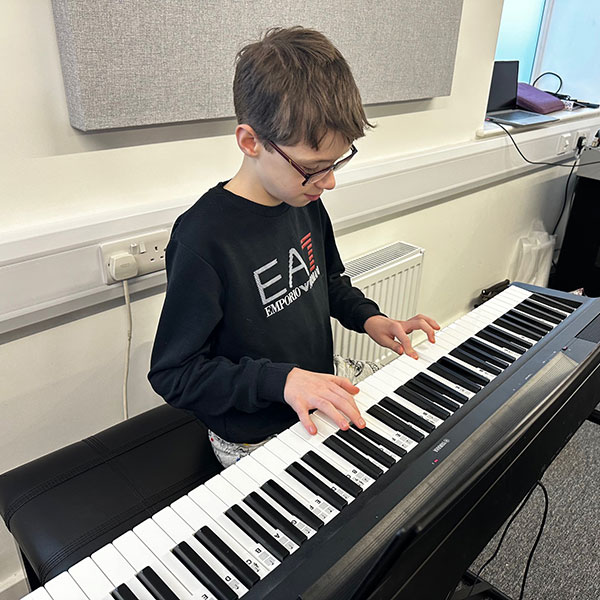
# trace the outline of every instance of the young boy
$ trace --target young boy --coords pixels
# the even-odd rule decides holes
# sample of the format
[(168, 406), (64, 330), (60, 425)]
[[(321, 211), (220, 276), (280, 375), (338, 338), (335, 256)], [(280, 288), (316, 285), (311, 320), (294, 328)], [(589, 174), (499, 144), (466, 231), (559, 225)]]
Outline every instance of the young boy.
[(335, 186), (335, 173), (357, 153), (353, 143), (369, 126), (354, 79), (344, 58), (325, 36), (313, 30), (295, 27), (269, 30), (263, 39), (242, 49), (238, 54), (233, 89), (237, 120), (236, 139), (244, 160), (234, 178), (211, 189), (175, 222), (167, 251), (167, 292), (153, 350), (149, 379), (155, 391), (173, 406), (190, 410), (206, 424), (218, 458), (226, 466), (299, 419), (311, 434), (317, 433), (308, 411), (319, 408), (345, 430), (349, 427), (348, 418), (360, 428), (365, 425), (352, 396), (359, 391), (349, 379), (334, 375), (333, 344), (329, 317), (336, 317), (345, 327), (367, 334), (381, 345), (417, 358), (406, 334), (421, 328), (433, 343), (436, 322), (420, 314), (405, 322), (389, 319), (342, 275), (344, 268), (335, 243), (331, 223), (320, 197)]

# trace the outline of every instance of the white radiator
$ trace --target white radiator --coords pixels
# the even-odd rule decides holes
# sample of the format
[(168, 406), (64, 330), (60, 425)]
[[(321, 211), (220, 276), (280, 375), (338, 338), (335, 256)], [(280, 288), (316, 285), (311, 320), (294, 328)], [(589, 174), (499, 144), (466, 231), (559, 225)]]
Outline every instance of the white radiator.
[[(354, 286), (359, 288), (369, 298), (375, 301), (383, 312), (392, 318), (404, 320), (416, 315), (419, 292), (424, 250), (403, 242), (397, 242), (346, 262), (345, 275), (350, 277)], [(332, 319), (332, 325), (335, 353), (344, 357), (372, 361), (384, 365), (397, 356), (393, 351), (380, 347), (365, 334), (360, 334), (347, 330), (336, 320)]]

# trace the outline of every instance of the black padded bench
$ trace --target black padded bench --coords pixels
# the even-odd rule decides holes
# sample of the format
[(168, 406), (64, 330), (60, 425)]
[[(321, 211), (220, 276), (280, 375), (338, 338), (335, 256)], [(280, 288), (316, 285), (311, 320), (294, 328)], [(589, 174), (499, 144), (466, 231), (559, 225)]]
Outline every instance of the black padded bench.
[(218, 473), (222, 468), (212, 451), (205, 426), (189, 413), (163, 405), (68, 446), (0, 475), (0, 513), (19, 546), (31, 588), (37, 588)]

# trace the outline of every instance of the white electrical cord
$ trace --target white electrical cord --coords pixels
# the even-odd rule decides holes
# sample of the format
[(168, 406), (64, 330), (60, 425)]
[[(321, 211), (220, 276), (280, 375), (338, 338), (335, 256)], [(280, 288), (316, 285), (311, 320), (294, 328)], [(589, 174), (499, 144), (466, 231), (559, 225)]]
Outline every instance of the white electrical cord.
[(132, 334), (132, 316), (130, 296), (129, 291), (128, 282), (126, 279), (122, 281), (126, 305), (128, 321), (127, 338), (127, 344), (125, 356), (125, 360), (123, 384), (123, 416), (124, 420), (128, 420), (128, 403), (127, 392), (131, 346)]

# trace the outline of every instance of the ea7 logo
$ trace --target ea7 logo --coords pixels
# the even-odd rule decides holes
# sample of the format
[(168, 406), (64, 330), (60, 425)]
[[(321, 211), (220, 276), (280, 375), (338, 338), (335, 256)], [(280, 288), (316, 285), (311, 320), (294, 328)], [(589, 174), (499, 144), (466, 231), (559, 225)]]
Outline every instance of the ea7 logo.
[[(287, 269), (282, 269), (277, 259), (272, 260), (254, 271), (253, 274), (262, 303), (268, 316), (278, 312), (293, 302), (310, 289), (320, 274), (319, 269), (315, 262), (312, 246), (311, 234), (309, 233), (301, 239), (301, 248), (306, 251), (308, 258), (308, 263), (296, 248), (291, 247), (288, 252)], [(285, 275), (287, 280), (287, 286), (284, 282)]]

